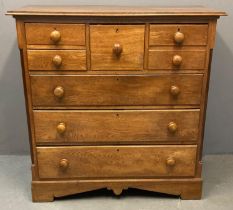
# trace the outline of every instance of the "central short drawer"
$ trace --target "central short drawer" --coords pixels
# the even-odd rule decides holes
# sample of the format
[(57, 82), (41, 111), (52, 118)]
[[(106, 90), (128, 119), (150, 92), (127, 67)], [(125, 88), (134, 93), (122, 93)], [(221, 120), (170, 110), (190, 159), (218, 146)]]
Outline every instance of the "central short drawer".
[(91, 61), (91, 66), (92, 70), (143, 70), (144, 48), (144, 39), (145, 35), (144, 33), (145, 29), (145, 25), (90, 25), (90, 39)]
[(186, 177), (190, 177), (195, 175), (196, 156), (197, 146), (179, 146), (174, 146), (101, 146), (97, 147), (91, 146), (86, 147), (82, 146), (52, 147), (37, 147), (37, 155), (39, 174), (39, 178), (78, 178), (82, 179), (89, 178), (142, 178), (165, 177), (174, 177), (179, 176)]
[(141, 105), (145, 106), (166, 105), (200, 105), (203, 76), (202, 74), (157, 74), (155, 75), (74, 75), (65, 75), (43, 76), (37, 75), (31, 76), (31, 80), (32, 98), (33, 106), (47, 106), (51, 107), (64, 106), (134, 106)]

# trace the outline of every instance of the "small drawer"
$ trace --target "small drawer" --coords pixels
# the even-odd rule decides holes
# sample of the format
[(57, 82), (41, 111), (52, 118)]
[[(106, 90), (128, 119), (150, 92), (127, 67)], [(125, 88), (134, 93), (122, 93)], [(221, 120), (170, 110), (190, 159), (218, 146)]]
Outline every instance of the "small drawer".
[(91, 58), (91, 66), (92, 70), (142, 70), (143, 66), (144, 48), (144, 37), (145, 25), (90, 25), (90, 36)]
[(202, 74), (169, 74), (157, 75), (153, 74), (151, 75), (75, 75), (66, 75), (64, 76), (60, 75), (42, 76), (36, 75), (31, 77), (32, 98), (33, 106), (52, 106), (56, 107), (61, 106), (134, 106), (140, 105), (142, 106), (169, 105), (200, 105), (203, 76)]
[(28, 59), (28, 69), (31, 70), (45, 70), (43, 71), (50, 70), (86, 70), (86, 50), (29, 50), (27, 51)]
[(153, 110), (103, 111), (52, 111), (34, 111), (34, 118), (36, 142), (39, 143), (59, 143), (57, 144), (74, 143), (132, 143), (130, 144), (144, 143), (169, 142), (174, 143), (197, 141), (198, 137), (199, 117), (199, 109), (195, 110)]
[(208, 25), (206, 24), (195, 24), (191, 25), (187, 24), (151, 24), (150, 27), (149, 46), (156, 45), (175, 45), (179, 46), (184, 45), (207, 45), (208, 33)]
[(41, 23), (26, 23), (25, 25), (26, 35), (26, 39), (27, 45), (85, 45), (85, 25), (83, 24), (63, 24)]
[(195, 175), (196, 157), (197, 146), (178, 146), (172, 146), (77, 146), (55, 147), (37, 147), (37, 156), (39, 176), (41, 178), (89, 178), (143, 178), (166, 177), (192, 177)]
[(195, 49), (197, 50), (189, 49), (182, 50), (164, 49), (151, 49), (149, 50), (148, 63), (148, 67), (149, 69), (168, 70), (174, 69), (175, 70), (183, 69), (190, 70), (204, 70), (205, 66), (206, 58), (206, 50), (202, 49)]

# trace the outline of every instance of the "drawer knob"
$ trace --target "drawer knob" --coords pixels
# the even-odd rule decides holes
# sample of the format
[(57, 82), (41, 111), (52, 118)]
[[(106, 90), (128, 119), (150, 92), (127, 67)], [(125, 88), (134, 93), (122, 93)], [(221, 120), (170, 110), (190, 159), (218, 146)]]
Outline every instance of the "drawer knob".
[(62, 98), (64, 95), (64, 91), (63, 87), (59, 86), (57, 86), (54, 90), (54, 96), (59, 97), (57, 98)]
[(57, 126), (57, 131), (59, 134), (63, 134), (66, 130), (66, 126), (65, 123), (59, 123)]
[(53, 64), (57, 67), (60, 67), (62, 63), (62, 60), (61, 56), (57, 55), (55, 55), (52, 60)]
[(115, 44), (114, 44), (113, 48), (113, 52), (116, 56), (120, 56), (123, 50), (122, 46), (118, 43), (117, 43)]
[(61, 38), (61, 35), (59, 31), (55, 30), (53, 31), (52, 31), (50, 35), (50, 39), (55, 43), (59, 42)]
[(177, 127), (178, 128), (176, 123), (174, 122), (170, 122), (168, 125), (168, 129), (170, 133), (175, 133), (177, 131)]
[(69, 161), (66, 159), (61, 159), (59, 165), (62, 170), (63, 170), (67, 169), (69, 165)]
[(181, 44), (184, 40), (185, 37), (183, 33), (178, 31), (178, 33), (177, 31), (174, 35), (174, 40), (177, 44)]
[(180, 93), (180, 88), (177, 86), (173, 85), (172, 87), (171, 85), (170, 91), (171, 95), (175, 97), (179, 95)]
[(182, 57), (179, 55), (174, 55), (172, 60), (173, 64), (173, 65), (178, 66), (180, 66), (182, 62)]
[(166, 162), (167, 165), (169, 166), (173, 166), (177, 163), (176, 162), (174, 158), (168, 158)]

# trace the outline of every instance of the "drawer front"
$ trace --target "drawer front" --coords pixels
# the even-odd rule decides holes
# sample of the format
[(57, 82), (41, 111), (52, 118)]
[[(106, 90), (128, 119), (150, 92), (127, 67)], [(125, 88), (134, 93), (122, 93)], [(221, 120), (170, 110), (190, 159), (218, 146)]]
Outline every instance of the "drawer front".
[(66, 143), (70, 142), (83, 143), (114, 143), (138, 143), (147, 142), (149, 143), (158, 141), (173, 142), (196, 141), (198, 138), (199, 116), (199, 110), (150, 110), (104, 111), (34, 111), (34, 117), (36, 141), (38, 143)]
[(85, 45), (85, 25), (83, 24), (63, 24), (41, 23), (26, 23), (25, 25), (26, 35), (26, 39), (27, 45)]
[(144, 37), (145, 25), (90, 25), (90, 36), (91, 58), (91, 66), (92, 70), (140, 70), (143, 68), (144, 46)]
[(194, 25), (184, 24), (156, 24), (154, 25), (150, 25), (150, 30), (149, 45), (207, 45), (208, 35), (208, 25), (206, 24), (198, 24)]
[(206, 51), (204, 50), (156, 50), (153, 49), (149, 50), (149, 55), (148, 68), (151, 69), (169, 70), (172, 69), (176, 70), (180, 69), (195, 70), (204, 70), (205, 66), (206, 56)]
[(144, 105), (196, 105), (200, 104), (202, 85), (203, 75), (199, 74), (183, 74), (169, 75), (162, 74), (164, 75), (130, 75), (132, 76), (124, 75), (107, 75), (71, 76), (31, 76), (32, 98), (33, 106), (105, 106), (111, 105), (115, 106)]
[(69, 146), (65, 147), (37, 147), (37, 156), (39, 168), (39, 177), (42, 178), (117, 178), (154, 177), (194, 176), (195, 174), (196, 146), (101, 146), (97, 147), (91, 146)]
[(29, 50), (27, 51), (28, 59), (28, 69), (31, 70), (86, 70), (86, 50)]

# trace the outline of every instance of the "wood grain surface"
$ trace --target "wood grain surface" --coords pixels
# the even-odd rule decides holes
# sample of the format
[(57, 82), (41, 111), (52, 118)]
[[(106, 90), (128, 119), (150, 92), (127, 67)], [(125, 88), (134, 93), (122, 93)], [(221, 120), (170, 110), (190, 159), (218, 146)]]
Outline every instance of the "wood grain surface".
[[(96, 76), (92, 75), (88, 76), (31, 76), (31, 82), (33, 106), (57, 106), (61, 105), (72, 106), (78, 106), (85, 105), (90, 106), (113, 105), (117, 106), (120, 105), (165, 105), (169, 104), (174, 105), (185, 105), (190, 104), (195, 105), (200, 104), (201, 97), (202, 81), (203, 76), (199, 74), (188, 75), (184, 74), (180, 75), (166, 75), (161, 75), (133, 76), (128, 75), (108, 76), (101, 75)], [(63, 87), (64, 91), (64, 95), (61, 99), (54, 96), (54, 89), (59, 86)], [(174, 85), (180, 88), (180, 93), (178, 96), (174, 96), (170, 93), (170, 89)]]
[[(179, 176), (183, 177), (188, 176), (194, 176), (195, 172), (195, 168), (196, 146), (102, 146), (96, 147), (90, 146), (86, 147), (82, 146), (67, 146), (65, 147), (38, 147), (37, 150), (39, 170), (39, 174), (40, 178), (117, 178), (150, 177), (150, 178), (158, 176), (170, 177)], [(65, 170), (60, 168), (59, 164), (62, 159), (66, 159), (69, 164)], [(174, 158), (176, 164), (172, 166), (167, 165), (167, 158)]]
[(156, 178), (154, 179), (113, 179), (107, 180), (103, 179), (97, 180), (61, 180), (39, 181), (32, 181), (32, 188), (33, 196), (32, 198), (34, 202), (46, 202), (53, 201), (55, 198), (89, 191), (107, 188), (108, 190), (112, 190), (114, 194), (118, 195), (122, 193), (123, 190), (127, 190), (129, 188), (134, 188), (142, 190), (147, 190), (153, 192), (158, 192), (178, 196), (185, 200), (190, 199), (194, 200), (201, 199), (202, 191), (202, 179), (198, 178), (175, 178), (171, 179), (164, 178), (160, 179)]
[(69, 16), (105, 16), (109, 17), (114, 16), (124, 16), (128, 17), (131, 16), (135, 17), (140, 16), (163, 16), (161, 17), (170, 16), (190, 16), (194, 18), (196, 16), (208, 16), (206, 17), (212, 16), (216, 18), (220, 16), (226, 15), (226, 13), (222, 11), (211, 8), (204, 7), (200, 6), (178, 7), (167, 7), (145, 6), (122, 6), (92, 5), (94, 6), (89, 5), (85, 5), (81, 6), (74, 5), (52, 6), (38, 5), (36, 6), (27, 6), (17, 9), (8, 11), (7, 14), (10, 15), (16, 15), (14, 16), (20, 15), (49, 16), (64, 16), (62, 17)]
[[(103, 110), (99, 111), (34, 111), (35, 132), (37, 143), (65, 143), (69, 142), (88, 143), (123, 143), (125, 142), (133, 144), (161, 141), (176, 143), (184, 141), (197, 141), (199, 125), (199, 110), (142, 110), (108, 111)], [(65, 123), (65, 129), (64, 133), (60, 133), (56, 130), (59, 123)], [(177, 131), (173, 132), (169, 132), (168, 125), (172, 122), (177, 125)]]
[[(181, 49), (174, 48), (176, 49), (166, 48), (154, 48), (149, 50), (148, 63), (148, 69), (152, 69), (169, 70), (173, 69), (174, 70), (178, 69), (193, 70), (198, 70), (203, 71), (205, 67), (206, 61), (206, 49), (198, 49), (188, 48), (180, 50)], [(177, 66), (176, 67), (173, 63), (173, 57), (177, 55), (178, 55), (182, 57), (182, 61), (181, 65)]]
[[(86, 64), (86, 50), (29, 50), (27, 51), (28, 59), (28, 69), (33, 71), (34, 70), (40, 70), (44, 71), (53, 70), (85, 70), (87, 69)], [(53, 62), (53, 58), (58, 55), (62, 60), (62, 62), (60, 66), (56, 66)]]
[[(92, 70), (139, 70), (143, 68), (144, 48), (144, 37), (145, 25), (90, 25), (90, 36), (91, 58), (91, 66)], [(116, 56), (113, 51), (114, 44), (119, 44), (122, 48), (122, 52), (120, 56)]]
[[(27, 45), (85, 45), (85, 24), (69, 24), (43, 23), (26, 23), (25, 25), (26, 37), (26, 41)], [(51, 40), (50, 35), (54, 30), (56, 30), (60, 32), (61, 36), (61, 38), (59, 42), (55, 43)]]
[(174, 34), (178, 31), (184, 34), (184, 40), (181, 44), (181, 46), (187, 45), (196, 46), (203, 45), (207, 45), (208, 35), (208, 24), (157, 24), (151, 24), (150, 27), (149, 45), (159, 45), (157, 46), (166, 45), (177, 45), (174, 40)]

